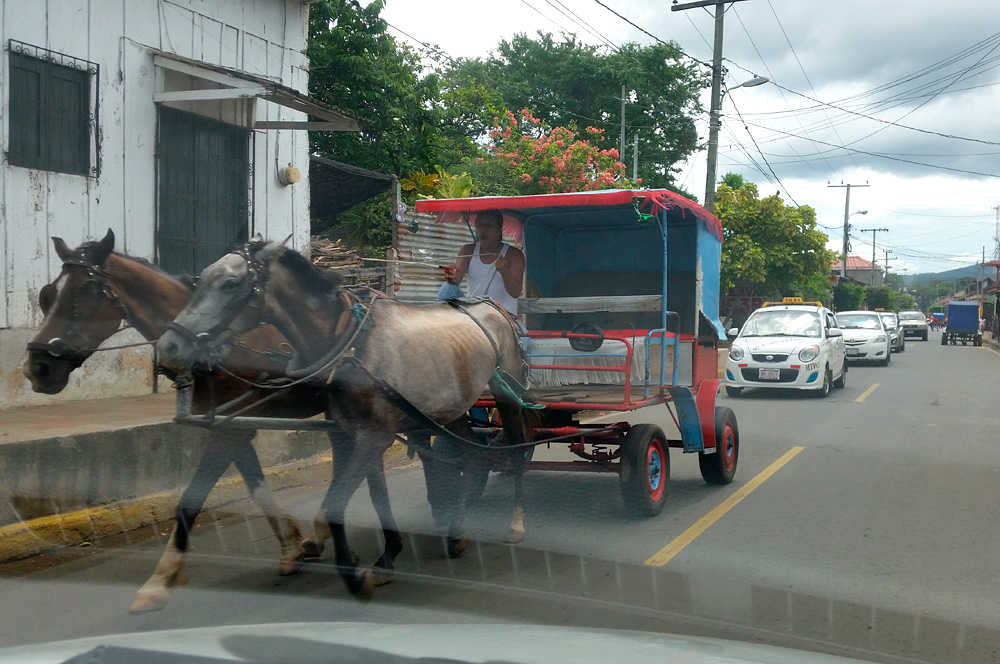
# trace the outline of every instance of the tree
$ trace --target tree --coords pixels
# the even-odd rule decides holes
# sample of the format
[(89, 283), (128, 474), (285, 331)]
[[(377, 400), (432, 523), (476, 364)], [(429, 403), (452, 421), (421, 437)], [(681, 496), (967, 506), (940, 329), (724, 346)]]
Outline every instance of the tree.
[[(499, 100), (506, 109), (529, 108), (536, 117), (552, 126), (591, 125), (617, 136), (621, 110), (621, 87), (626, 85), (626, 118), (628, 147), (637, 131), (639, 142), (639, 175), (647, 187), (674, 187), (674, 165), (694, 152), (698, 144), (694, 118), (701, 110), (698, 92), (708, 84), (708, 72), (684, 60), (677, 44), (644, 46), (629, 42), (613, 53), (578, 42), (573, 34), (556, 40), (551, 33), (539, 33), (535, 39), (522, 33), (501, 42), (491, 57), (451, 61), (441, 69), (445, 117), (461, 123), (468, 136), (484, 135), (491, 128), (490, 117), (482, 113), (482, 103), (495, 108)], [(488, 93), (499, 93), (499, 99)]]
[(756, 184), (746, 183), (737, 190), (724, 183), (717, 190), (715, 210), (723, 225), (722, 274), (721, 278), (723, 293), (737, 285), (754, 285), (759, 293), (771, 295), (797, 295), (796, 289), (823, 290), (818, 287), (828, 275), (835, 254), (826, 249), (827, 236), (817, 229), (814, 209), (807, 206), (788, 207), (777, 194), (760, 200)]
[(362, 124), (361, 132), (310, 132), (311, 147), (314, 153), (362, 167), (393, 174), (406, 174), (419, 169), (431, 172), (435, 164), (451, 164), (455, 160), (444, 156), (472, 152), (475, 148), (471, 137), (442, 132), (441, 124), (439, 74), (432, 72), (424, 73), (423, 54), (395, 40), (387, 31), (387, 24), (380, 17), (385, 0), (375, 0), (366, 6), (335, 0), (324, 0), (310, 8), (308, 53), (310, 64), (309, 88), (312, 96), (350, 114), (358, 116)]
[(870, 287), (866, 288), (865, 300), (869, 309), (873, 310), (879, 308), (889, 310), (893, 310), (893, 297), (895, 293), (890, 287), (884, 286)]
[(865, 287), (861, 285), (841, 282), (833, 290), (834, 309), (837, 311), (849, 311), (856, 310), (860, 308), (865, 298)]

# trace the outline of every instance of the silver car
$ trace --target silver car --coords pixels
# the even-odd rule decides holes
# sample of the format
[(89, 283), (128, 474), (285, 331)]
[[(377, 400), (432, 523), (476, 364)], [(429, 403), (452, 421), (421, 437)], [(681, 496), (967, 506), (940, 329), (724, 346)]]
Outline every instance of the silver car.
[(878, 311), (879, 315), (882, 319), (884, 325), (890, 336), (892, 352), (903, 352), (905, 349), (905, 334), (900, 319), (896, 313), (887, 311)]

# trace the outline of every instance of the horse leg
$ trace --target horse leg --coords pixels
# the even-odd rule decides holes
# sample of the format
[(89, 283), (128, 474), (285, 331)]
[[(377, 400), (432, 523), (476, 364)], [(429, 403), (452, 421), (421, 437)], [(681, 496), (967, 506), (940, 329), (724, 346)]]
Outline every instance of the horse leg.
[(350, 593), (361, 599), (370, 599), (374, 593), (375, 579), (374, 574), (358, 569), (358, 559), (351, 550), (346, 536), (345, 515), (347, 504), (371, 466), (376, 463), (382, 463), (382, 455), (392, 442), (394, 435), (388, 435), (382, 441), (364, 440), (356, 435), (354, 449), (345, 459), (346, 463), (338, 462), (332, 483), (323, 503), (324, 508), (334, 544), (337, 569)]
[[(310, 560), (320, 558), (325, 548), (325, 542), (331, 535), (324, 509), (321, 505), (312, 519), (310, 536), (303, 541), (304, 558)], [(327, 432), (330, 440), (333, 459), (334, 473), (336, 473), (337, 459), (337, 449), (349, 450), (352, 443), (347, 435), (342, 431), (331, 431)]]
[[(480, 457), (482, 451), (461, 449), (462, 443), (452, 439), (453, 444), (459, 447), (460, 452), (449, 459), (439, 460), (439, 463), (462, 463), (463, 472), (450, 474), (453, 478), (458, 477), (458, 487), (454, 494), (454, 504), (451, 511), (447, 537), (447, 555), (451, 558), (456, 558), (464, 552), (468, 544), (468, 538), (464, 528), (464, 516), (472, 483), (473, 474), (472, 470), (481, 461)], [(472, 439), (474, 435), (467, 419), (463, 417), (459, 420), (450, 424), (449, 428), (465, 439)]]
[(512, 518), (504, 541), (513, 544), (521, 543), (525, 538), (523, 496), (523, 478), (525, 461), (523, 450), (518, 450), (513, 453), (514, 457), (512, 461), (512, 472), (514, 480), (514, 504)]
[(259, 458), (252, 444), (255, 432), (248, 430), (240, 430), (225, 433), (228, 439), (227, 444), (231, 452), (231, 457), (246, 484), (253, 501), (261, 510), (279, 542), (280, 549), (279, 564), (279, 575), (288, 575), (300, 570), (304, 554), (299, 525), (296, 519), (285, 509), (278, 505), (264, 477)]
[(231, 462), (231, 457), (226, 446), (208, 443), (195, 474), (182, 496), (176, 510), (176, 523), (165, 550), (153, 573), (139, 590), (129, 610), (134, 613), (156, 610), (163, 608), (169, 600), (174, 588), (184, 582), (182, 575), (185, 554), (187, 550), (190, 531), (210, 492)]
[(394, 573), (394, 561), (403, 548), (402, 539), (398, 531), (391, 508), (384, 471), (384, 466), (380, 463), (376, 463), (370, 467), (367, 476), (370, 498), (379, 518), (382, 529), (384, 544), (384, 551), (373, 567), (376, 585), (384, 585), (392, 581)]

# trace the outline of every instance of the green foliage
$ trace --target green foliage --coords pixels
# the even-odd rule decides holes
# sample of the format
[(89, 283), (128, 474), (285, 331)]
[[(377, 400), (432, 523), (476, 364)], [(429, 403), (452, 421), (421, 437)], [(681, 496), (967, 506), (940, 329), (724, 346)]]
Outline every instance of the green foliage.
[[(350, 114), (358, 116), (363, 124), (362, 132), (310, 132), (311, 149), (315, 154), (381, 172), (396, 174), (431, 168), (435, 163), (448, 163), (440, 157), (442, 152), (460, 152), (464, 148), (448, 144), (455, 139), (442, 133), (438, 100), (440, 96), (439, 78), (436, 73), (423, 74), (422, 54), (396, 41), (387, 31), (387, 25), (380, 17), (385, 0), (375, 0), (364, 7), (336, 0), (325, 0), (310, 7), (308, 58), (310, 62), (309, 87), (312, 96)], [(464, 137), (465, 149), (472, 149), (472, 140)]]
[(873, 310), (877, 308), (882, 308), (888, 310), (892, 310), (895, 291), (891, 288), (887, 286), (880, 286), (876, 287), (866, 287), (865, 299), (868, 309)]
[(916, 308), (916, 302), (914, 296), (910, 294), (897, 292), (894, 298), (895, 307), (894, 308), (895, 311), (910, 310)]
[(735, 190), (741, 188), (746, 182), (743, 176), (739, 174), (731, 172), (728, 172), (720, 179), (719, 184), (724, 184)]
[(404, 199), (409, 203), (417, 199), (448, 198), (464, 198), (472, 196), (473, 180), (469, 173), (449, 174), (439, 166), (435, 166), (435, 173), (428, 174), (419, 170), (402, 179), (400, 184)]
[(788, 296), (797, 296), (801, 297), (806, 301), (819, 301), (828, 306), (831, 301), (832, 295), (832, 286), (829, 275), (825, 273), (814, 273), (809, 276), (795, 280), (791, 285)]
[(717, 190), (715, 210), (723, 225), (723, 237), (721, 286), (724, 293), (737, 285), (753, 285), (759, 293), (780, 294), (796, 291), (824, 291), (821, 282), (828, 273), (835, 254), (826, 249), (827, 236), (817, 229), (814, 209), (807, 206), (788, 207), (777, 194), (760, 200), (756, 185), (747, 182), (737, 190), (723, 183)]
[(834, 309), (837, 311), (850, 311), (860, 309), (865, 298), (865, 287), (861, 285), (842, 282), (833, 288), (833, 295)]
[(684, 60), (677, 44), (644, 46), (633, 43), (624, 44), (616, 53), (578, 42), (573, 34), (557, 40), (549, 33), (539, 33), (534, 39), (522, 33), (500, 43), (491, 57), (453, 61), (441, 69), (443, 115), (470, 136), (484, 135), (504, 109), (530, 108), (535, 116), (552, 126), (570, 127), (571, 123), (590, 123), (614, 136), (616, 147), (621, 106), (621, 85), (627, 89), (626, 123), (630, 128), (626, 142), (630, 152), (634, 130), (638, 131), (640, 164), (638, 175), (648, 187), (664, 187), (674, 183), (674, 165), (693, 153), (699, 144), (693, 118), (702, 111), (698, 92), (708, 85), (708, 74), (700, 67)]

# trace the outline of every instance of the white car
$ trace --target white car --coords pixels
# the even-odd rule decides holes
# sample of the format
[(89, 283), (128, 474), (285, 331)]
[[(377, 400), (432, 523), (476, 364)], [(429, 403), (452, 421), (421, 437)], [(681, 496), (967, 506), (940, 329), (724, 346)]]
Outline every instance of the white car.
[(871, 311), (847, 311), (837, 313), (836, 318), (840, 327), (843, 331), (843, 338), (847, 353), (848, 360), (877, 362), (886, 367), (891, 360), (891, 340), (890, 335), (878, 313)]
[(815, 391), (817, 396), (824, 397), (828, 395), (832, 387), (843, 388), (846, 383), (848, 367), (843, 335), (832, 312), (818, 303), (804, 303), (798, 298), (787, 298), (781, 303), (769, 303), (752, 313), (741, 330), (730, 330), (730, 336), (734, 336), (726, 364), (724, 382), (728, 396), (737, 397), (746, 387), (795, 389)]

